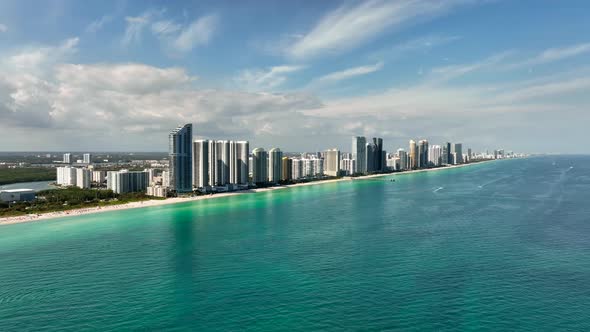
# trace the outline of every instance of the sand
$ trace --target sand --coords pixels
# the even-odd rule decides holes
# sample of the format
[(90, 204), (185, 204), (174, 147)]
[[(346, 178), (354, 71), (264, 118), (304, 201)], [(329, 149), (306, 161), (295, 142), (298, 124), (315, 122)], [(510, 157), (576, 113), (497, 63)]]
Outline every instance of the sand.
[(223, 193), (217, 193), (213, 195), (207, 195), (191, 197), (182, 197), (168, 198), (164, 200), (153, 200), (133, 202), (117, 205), (84, 208), (64, 211), (51, 212), (40, 214), (32, 214), (21, 216), (8, 217), (0, 218), (0, 225), (6, 225), (27, 222), (40, 221), (49, 219), (66, 217), (128, 209), (141, 208), (181, 203), (239, 195), (249, 194), (304, 186), (317, 185), (346, 181), (359, 181), (376, 177), (393, 176), (398, 176), (423, 172), (427, 172), (445, 170), (479, 164), (473, 163), (471, 164), (463, 164), (437, 168), (414, 170), (395, 173), (379, 174), (356, 177), (346, 177), (338, 179), (326, 180), (295, 184), (257, 189), (253, 189)]

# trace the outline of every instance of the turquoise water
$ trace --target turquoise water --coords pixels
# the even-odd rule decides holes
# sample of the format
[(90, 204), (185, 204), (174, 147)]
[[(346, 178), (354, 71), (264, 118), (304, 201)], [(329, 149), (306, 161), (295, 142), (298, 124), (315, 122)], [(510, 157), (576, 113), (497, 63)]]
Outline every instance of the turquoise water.
[(353, 181), (304, 187), (182, 204), (114, 212), (0, 227), (0, 331), (49, 330), (70, 331), (93, 330), (224, 330), (412, 330), (429, 331), (454, 330), (523, 331), (590, 330), (590, 157), (567, 156), (508, 160), (443, 171), (396, 176), (396, 182), (381, 180)]

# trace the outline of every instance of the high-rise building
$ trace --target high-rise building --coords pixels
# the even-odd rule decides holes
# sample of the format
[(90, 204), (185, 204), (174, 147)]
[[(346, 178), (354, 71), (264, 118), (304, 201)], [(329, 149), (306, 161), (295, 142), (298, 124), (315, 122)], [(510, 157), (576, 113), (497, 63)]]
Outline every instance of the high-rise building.
[(111, 171), (107, 172), (107, 188), (111, 190), (116, 193), (142, 192), (146, 191), (147, 187), (149, 186), (148, 173), (143, 171), (139, 172), (130, 172), (127, 170), (122, 170), (120, 171)]
[(288, 157), (283, 157), (281, 163), (281, 169), (282, 167), (281, 174), (282, 174), (281, 179), (283, 181), (287, 181), (291, 180), (292, 176), (292, 159)]
[(304, 164), (302, 159), (292, 159), (292, 176), (291, 176), (293, 180), (297, 180), (303, 177), (304, 176), (303, 165)]
[(452, 163), (451, 160), (451, 143), (447, 142), (442, 145), (441, 164), (443, 165), (447, 165)]
[(409, 161), (407, 153), (404, 149), (398, 149), (396, 154), (399, 158), (400, 168), (400, 170), (406, 170), (410, 168)]
[(385, 161), (386, 157), (383, 152), (384, 152), (383, 147), (383, 139), (381, 138), (373, 138), (373, 143), (375, 147), (374, 156), (374, 160), (373, 171), (375, 172), (379, 172), (384, 171), (386, 164), (385, 166)]
[(347, 175), (352, 175), (354, 174), (355, 166), (355, 161), (354, 159), (346, 158), (341, 160), (341, 165), (340, 167), (343, 172)]
[(255, 148), (252, 152), (252, 182), (256, 184), (261, 183), (266, 183), (268, 180), (268, 156), (266, 151), (262, 148)]
[[(371, 142), (366, 144), (366, 173), (371, 173), (377, 171), (377, 159), (378, 149), (377, 145), (373, 142)], [(379, 160), (381, 156), (379, 153)]]
[(364, 174), (367, 173), (367, 161), (366, 138), (361, 136), (356, 136), (352, 138), (352, 157), (355, 161), (355, 166), (354, 173), (360, 173)]
[(198, 188), (206, 188), (209, 184), (209, 140), (195, 140), (193, 143), (192, 153), (193, 153), (192, 161), (193, 163), (193, 187)]
[(166, 188), (169, 188), (170, 186), (170, 172), (168, 171), (163, 171), (162, 174), (162, 186)]
[(268, 178), (269, 182), (273, 183), (277, 183), (281, 180), (282, 168), (281, 161), (282, 163), (282, 153), (280, 149), (276, 148), (272, 148), (268, 154), (268, 160), (269, 164), (268, 171)]
[(225, 140), (220, 141), (215, 141), (216, 166), (215, 173), (215, 185), (219, 186), (223, 186), (229, 183), (230, 177), (230, 146), (229, 141)]
[(232, 184), (247, 184), (249, 175), (249, 164), (248, 160), (249, 154), (249, 141), (230, 141), (230, 177), (229, 182)]
[(57, 179), (56, 183), (59, 185), (64, 186), (75, 186), (77, 185), (77, 181), (76, 177), (77, 175), (76, 168), (70, 167), (71, 166), (68, 166), (64, 167), (57, 167), (56, 169), (57, 175)]
[(419, 164), (418, 159), (419, 159), (418, 155), (418, 151), (416, 143), (414, 140), (410, 140), (409, 143), (409, 148), (410, 168), (413, 169), (417, 169)]
[(100, 185), (101, 184), (105, 182), (106, 178), (106, 172), (102, 171), (93, 171), (92, 174), (92, 182), (94, 182)]
[(63, 163), (71, 164), (71, 153), (66, 153), (64, 154), (63, 155)]
[(191, 192), (193, 183), (192, 178), (192, 124), (186, 124), (183, 126), (179, 126), (169, 134), (169, 153), (170, 165), (169, 169), (170, 175), (170, 186), (172, 190), (180, 193)]
[(329, 176), (338, 176), (340, 173), (340, 151), (337, 149), (332, 149), (325, 151), (325, 174)]
[(454, 160), (453, 164), (459, 164), (463, 163), (462, 143), (454, 143), (452, 147), (453, 160)]
[(91, 154), (89, 153), (84, 153), (83, 156), (83, 163), (88, 164), (92, 163), (91, 162)]
[(426, 140), (420, 140), (418, 143), (418, 168), (421, 168), (428, 167), (428, 141)]
[(214, 140), (210, 140), (209, 143), (208, 153), (209, 153), (208, 157), (209, 157), (208, 165), (209, 171), (208, 180), (209, 186), (214, 186), (218, 185), (217, 180), (217, 152), (216, 143)]
[(88, 169), (83, 168), (79, 168), (77, 169), (76, 170), (76, 186), (83, 189), (89, 189), (91, 184), (92, 171)]
[(428, 156), (428, 163), (430, 167), (436, 167), (441, 166), (442, 162), (442, 147), (439, 145), (433, 145), (429, 147)]

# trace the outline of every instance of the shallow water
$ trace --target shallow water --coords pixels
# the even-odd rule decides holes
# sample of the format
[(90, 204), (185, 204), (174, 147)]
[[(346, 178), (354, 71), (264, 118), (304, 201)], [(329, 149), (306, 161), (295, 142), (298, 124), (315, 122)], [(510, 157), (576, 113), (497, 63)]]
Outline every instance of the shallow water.
[(562, 156), (500, 161), (456, 169), (395, 176), (396, 181), (381, 180), (340, 182), (163, 206), (118, 211), (0, 227), (0, 331), (44, 330), (76, 331), (87, 330), (325, 330), (589, 330), (590, 321), (590, 156)]

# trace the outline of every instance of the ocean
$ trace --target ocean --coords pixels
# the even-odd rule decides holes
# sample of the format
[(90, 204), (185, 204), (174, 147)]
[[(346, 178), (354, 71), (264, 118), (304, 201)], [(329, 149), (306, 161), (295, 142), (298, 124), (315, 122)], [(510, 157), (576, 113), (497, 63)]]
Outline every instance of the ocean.
[(308, 186), (171, 205), (109, 212), (29, 223), (0, 226), (0, 331), (164, 330), (171, 331), (309, 331), (352, 330), (455, 331), (476, 330), (501, 331), (590, 331), (590, 156), (547, 156), (484, 163), (462, 168)]

